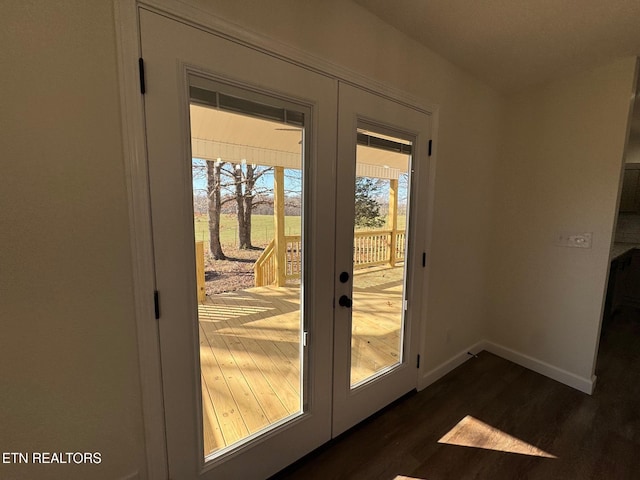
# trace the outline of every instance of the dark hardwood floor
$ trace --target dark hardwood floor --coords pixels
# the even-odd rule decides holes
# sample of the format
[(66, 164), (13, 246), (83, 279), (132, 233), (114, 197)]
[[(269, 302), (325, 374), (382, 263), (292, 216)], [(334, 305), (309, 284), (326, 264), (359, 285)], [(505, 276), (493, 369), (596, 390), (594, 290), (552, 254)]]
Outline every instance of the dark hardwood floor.
[[(595, 479), (601, 480), (640, 479), (640, 311), (627, 309), (606, 322), (603, 330), (597, 364), (597, 387), (591, 397), (484, 351), (420, 393), (410, 394), (272, 478), (277, 479), (345, 479), (390, 480), (404, 476), (423, 480), (504, 479), (576, 480)], [(482, 446), (486, 448), (437, 443), (466, 417), (464, 424), (480, 426), (458, 430), (451, 435), (464, 443)], [(530, 454), (508, 453), (519, 448)], [(508, 450), (497, 452), (486, 447)], [(540, 450), (549, 456), (539, 456)]]

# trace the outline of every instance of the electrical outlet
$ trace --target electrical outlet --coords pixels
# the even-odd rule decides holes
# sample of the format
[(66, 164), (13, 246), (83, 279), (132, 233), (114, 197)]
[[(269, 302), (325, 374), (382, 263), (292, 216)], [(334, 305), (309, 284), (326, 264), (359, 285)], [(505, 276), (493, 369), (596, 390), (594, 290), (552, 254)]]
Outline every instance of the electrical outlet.
[(562, 232), (555, 235), (555, 245), (560, 246), (574, 248), (591, 248), (592, 244), (592, 232), (578, 233), (574, 233)]

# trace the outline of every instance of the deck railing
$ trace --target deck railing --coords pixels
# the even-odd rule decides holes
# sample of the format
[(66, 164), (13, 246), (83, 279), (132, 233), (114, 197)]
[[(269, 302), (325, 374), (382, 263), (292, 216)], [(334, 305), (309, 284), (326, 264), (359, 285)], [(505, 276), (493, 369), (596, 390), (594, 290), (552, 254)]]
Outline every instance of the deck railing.
[[(404, 261), (405, 249), (405, 230), (377, 230), (375, 231), (357, 231), (354, 235), (354, 269), (358, 269), (380, 265), (394, 266), (398, 263)], [(277, 280), (275, 245), (275, 240), (272, 240), (265, 249), (254, 265), (255, 281), (256, 286), (273, 285)], [(300, 235), (295, 236), (285, 236), (285, 277), (287, 281), (299, 279), (302, 268), (302, 240)]]
[(403, 262), (405, 257), (405, 231), (396, 230), (395, 234), (396, 238), (395, 247), (395, 262)]
[(274, 251), (275, 253), (275, 239), (273, 239), (267, 246), (254, 264), (254, 280), (255, 286), (261, 286), (270, 285), (275, 282), (276, 276), (277, 275)]
[(285, 236), (285, 246), (286, 244), (285, 253), (285, 276), (286, 280), (299, 279), (302, 269), (302, 239), (300, 235), (294, 236)]
[(378, 231), (356, 231), (354, 235), (354, 269), (362, 268), (379, 265), (387, 265), (394, 266), (395, 264), (404, 260), (405, 240), (405, 231), (380, 230)]

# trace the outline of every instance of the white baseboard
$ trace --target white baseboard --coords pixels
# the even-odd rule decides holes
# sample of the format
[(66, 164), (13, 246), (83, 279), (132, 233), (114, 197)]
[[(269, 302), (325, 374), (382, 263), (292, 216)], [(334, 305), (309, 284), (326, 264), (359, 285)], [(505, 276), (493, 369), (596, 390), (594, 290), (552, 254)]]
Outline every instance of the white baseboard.
[(593, 375), (590, 379), (582, 377), (537, 359), (489, 341), (484, 341), (484, 350), (538, 373), (583, 392), (591, 395), (595, 386), (597, 376)]
[(484, 349), (485, 341), (480, 341), (465, 349), (446, 361), (434, 368), (426, 372), (419, 377), (417, 390), (419, 391), (427, 387), (459, 366), (470, 358), (474, 358), (468, 353), (476, 354)]
[(489, 341), (483, 340), (465, 349), (419, 377), (418, 386), (419, 391), (427, 387), (453, 370), (470, 358), (469, 352), (476, 354), (484, 350), (540, 374), (585, 393), (592, 395), (597, 380), (595, 375), (588, 379), (559, 368), (537, 359)]

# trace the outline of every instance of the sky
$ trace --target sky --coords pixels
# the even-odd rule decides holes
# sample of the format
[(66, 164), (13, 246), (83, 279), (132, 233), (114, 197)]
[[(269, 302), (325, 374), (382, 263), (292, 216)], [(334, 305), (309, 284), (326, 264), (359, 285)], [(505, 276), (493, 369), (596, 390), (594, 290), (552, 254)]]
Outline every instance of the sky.
[[(285, 169), (285, 195), (301, 196), (301, 170)], [(207, 188), (207, 180), (206, 175), (205, 160), (193, 158), (194, 175), (193, 182), (194, 191), (205, 193)], [(267, 172), (260, 177), (256, 183), (256, 188), (271, 191), (273, 190), (273, 176), (272, 172)], [(399, 199), (401, 204), (403, 199), (406, 201), (407, 191), (406, 181), (399, 181)], [(388, 198), (389, 192), (388, 183), (384, 181), (379, 193), (383, 202)], [(232, 193), (230, 189), (228, 193)]]

